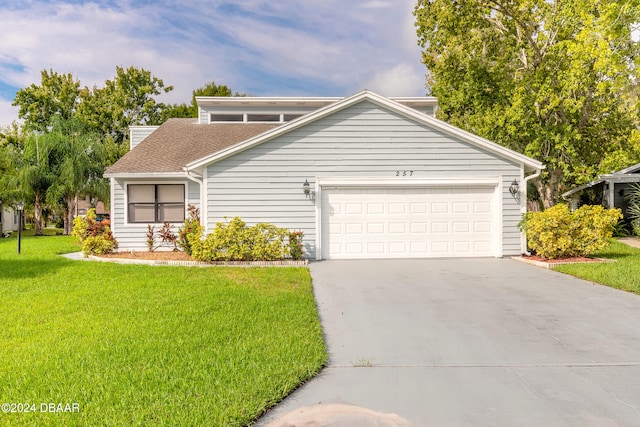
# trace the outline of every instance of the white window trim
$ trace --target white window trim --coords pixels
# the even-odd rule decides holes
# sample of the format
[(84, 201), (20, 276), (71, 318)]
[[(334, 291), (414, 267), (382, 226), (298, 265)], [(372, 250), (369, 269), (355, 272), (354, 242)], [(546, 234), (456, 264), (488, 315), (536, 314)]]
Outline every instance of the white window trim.
[[(309, 112), (291, 111), (279, 110), (277, 111), (261, 110), (246, 112), (230, 111), (209, 111), (208, 114), (209, 124), (230, 124), (237, 123), (235, 124), (245, 123), (243, 124), (252, 123), (264, 124), (277, 123), (281, 123), (279, 124), (287, 123), (307, 114)], [(248, 121), (248, 115), (268, 115), (279, 116), (278, 121)], [(243, 115), (243, 121), (226, 121), (212, 120), (212, 115), (235, 115), (233, 116)], [(297, 115), (297, 117), (287, 121), (283, 120), (285, 115)]]
[[(156, 225), (163, 226), (162, 222), (158, 223), (152, 222), (129, 222), (129, 217), (128, 212), (129, 208), (128, 195), (128, 185), (184, 185), (184, 217), (187, 217), (188, 200), (189, 194), (188, 181), (124, 181), (124, 216), (123, 227), (146, 227), (146, 225)], [(182, 222), (171, 222), (170, 224), (181, 224)]]

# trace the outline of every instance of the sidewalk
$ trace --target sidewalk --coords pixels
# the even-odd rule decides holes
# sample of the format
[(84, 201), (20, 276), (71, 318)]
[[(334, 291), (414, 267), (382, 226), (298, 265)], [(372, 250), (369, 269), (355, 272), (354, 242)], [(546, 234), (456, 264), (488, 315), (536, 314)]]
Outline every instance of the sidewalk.
[(636, 248), (640, 248), (640, 238), (634, 237), (623, 237), (618, 239), (619, 241), (628, 245)]

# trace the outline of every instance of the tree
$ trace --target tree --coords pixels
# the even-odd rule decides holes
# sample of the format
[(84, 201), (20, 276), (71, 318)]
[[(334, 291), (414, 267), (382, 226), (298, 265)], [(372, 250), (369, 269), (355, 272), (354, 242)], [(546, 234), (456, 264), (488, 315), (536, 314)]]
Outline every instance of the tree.
[(42, 228), (42, 213), (44, 208), (46, 193), (54, 181), (55, 177), (53, 165), (55, 164), (55, 154), (53, 148), (53, 140), (36, 132), (31, 134), (26, 138), (23, 149), (15, 159), (17, 165), (18, 177), (17, 182), (25, 200), (34, 206), (35, 235), (39, 236), (43, 235)]
[[(198, 107), (196, 99), (196, 96), (220, 96), (225, 97), (232, 96), (232, 92), (230, 88), (225, 85), (216, 85), (214, 81), (212, 81), (205, 84), (205, 86), (195, 89), (192, 93), (192, 98), (190, 106), (185, 103), (167, 106), (164, 114), (166, 118), (196, 118), (198, 113)], [(237, 93), (233, 96), (245, 96), (236, 92)]]
[(41, 71), (41, 85), (33, 84), (18, 91), (12, 105), (19, 107), (18, 117), (23, 119), (26, 127), (33, 130), (44, 131), (51, 121), (53, 117), (58, 116), (67, 119), (75, 114), (79, 99), (79, 81), (74, 79), (72, 74), (59, 74), (51, 69)]
[(419, 43), (424, 48), (423, 60), (428, 70), (427, 85), (439, 101), (438, 117), (451, 123), (544, 162), (548, 168), (534, 183), (546, 208), (552, 206), (567, 187), (587, 182), (600, 173), (623, 167), (640, 159), (638, 101), (636, 96), (640, 58), (637, 45), (630, 38), (630, 26), (640, 19), (640, 0), (593, 2), (589, 0), (564, 1), (554, 0), (419, 0), (414, 11)]
[(154, 97), (172, 90), (172, 86), (165, 87), (163, 80), (152, 75), (150, 71), (133, 67), (125, 68), (117, 66), (114, 80), (107, 80), (103, 88), (94, 87), (91, 89), (85, 86), (80, 92), (81, 103), (78, 108), (78, 115), (89, 125), (91, 129), (105, 136), (111, 137), (116, 143), (124, 143), (128, 137), (128, 127), (134, 125), (157, 125), (162, 123), (164, 104), (156, 102)]
[(25, 135), (23, 131), (24, 128), (14, 121), (11, 125), (0, 129), (0, 205), (5, 204), (10, 204), (18, 201), (20, 196), (18, 188), (17, 175), (18, 172), (16, 167), (19, 161), (21, 151), (24, 145)]
[[(76, 202), (80, 196), (97, 194), (102, 197), (106, 197), (108, 185), (106, 180), (102, 177), (105, 167), (104, 162), (105, 150), (96, 134), (87, 131), (86, 125), (77, 118), (67, 120), (59, 119), (54, 121), (52, 129), (46, 136), (53, 146), (54, 161), (51, 167), (54, 173), (54, 178), (45, 198), (50, 206), (59, 206), (63, 212), (64, 234), (69, 236), (72, 228)], [(105, 202), (109, 198), (102, 198)]]

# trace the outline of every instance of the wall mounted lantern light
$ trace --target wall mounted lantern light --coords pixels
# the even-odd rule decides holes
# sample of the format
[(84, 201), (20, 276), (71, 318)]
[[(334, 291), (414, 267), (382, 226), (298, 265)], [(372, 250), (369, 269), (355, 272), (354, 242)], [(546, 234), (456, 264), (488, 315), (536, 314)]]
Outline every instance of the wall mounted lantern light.
[(307, 179), (305, 179), (305, 181), (303, 185), (303, 191), (306, 197), (309, 198), (310, 196), (310, 185)]
[(516, 197), (519, 193), (519, 186), (518, 182), (514, 179), (509, 188), (509, 191), (513, 197)]

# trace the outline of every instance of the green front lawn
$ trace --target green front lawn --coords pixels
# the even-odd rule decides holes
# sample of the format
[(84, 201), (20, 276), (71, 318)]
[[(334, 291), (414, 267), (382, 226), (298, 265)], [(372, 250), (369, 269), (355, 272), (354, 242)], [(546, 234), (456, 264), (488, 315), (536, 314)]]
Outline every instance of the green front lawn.
[[(140, 266), (66, 260), (55, 253), (79, 251), (72, 237), (26, 237), (22, 243), (22, 255), (16, 255), (16, 239), (0, 239), (0, 403), (35, 404), (35, 413), (0, 413), (0, 425), (197, 425), (234, 426), (246, 425), (300, 384), (317, 374), (326, 361), (323, 338), (312, 293), (309, 270), (302, 268), (216, 268)], [(80, 412), (69, 413), (40, 412), (42, 403), (78, 404)]]
[(561, 265), (554, 268), (555, 270), (575, 276), (580, 278), (599, 283), (616, 288), (640, 294), (640, 249), (634, 248), (622, 243), (616, 241), (612, 241), (611, 245), (595, 255), (599, 257), (616, 260), (615, 262), (607, 263), (597, 263), (569, 264)]

